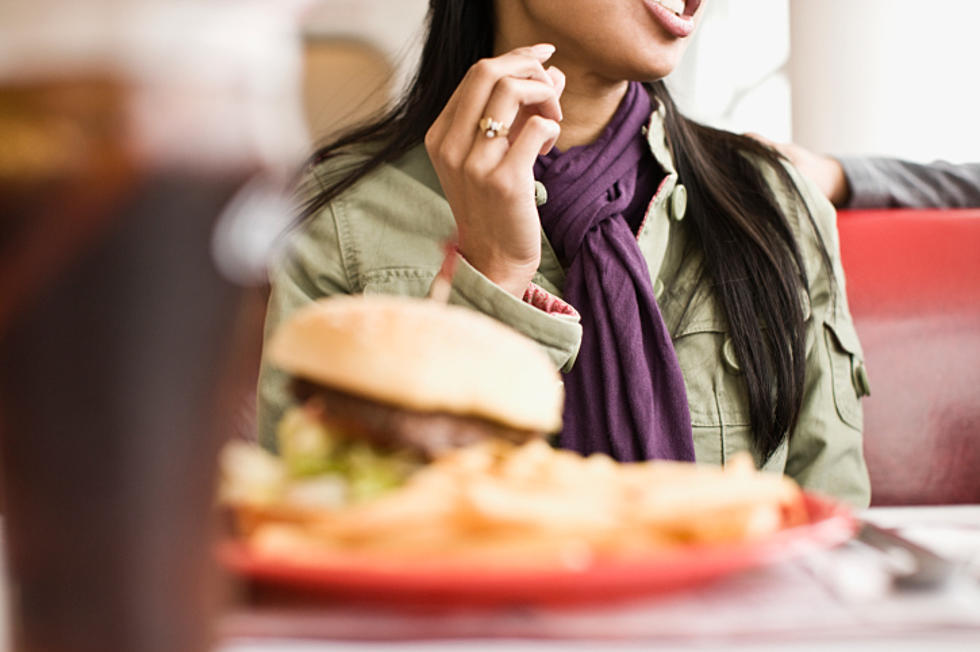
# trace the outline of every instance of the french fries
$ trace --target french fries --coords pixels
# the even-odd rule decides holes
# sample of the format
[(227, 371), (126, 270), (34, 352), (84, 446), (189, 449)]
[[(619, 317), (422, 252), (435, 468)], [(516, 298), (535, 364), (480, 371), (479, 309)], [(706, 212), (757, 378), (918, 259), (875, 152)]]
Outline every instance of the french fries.
[[(800, 488), (783, 476), (756, 471), (749, 455), (731, 460), (725, 469), (670, 462), (619, 464), (602, 454), (585, 457), (537, 441), (519, 447), (495, 441), (452, 451), (414, 474), (404, 486), (373, 500), (340, 508), (315, 509), (290, 503), (288, 487), (278, 487), (279, 500), (269, 500), (270, 491), (226, 490), (240, 521), (240, 532), (255, 554), (314, 563), (336, 559), (363, 559), (382, 564), (446, 564), (583, 568), (599, 558), (626, 558), (673, 546), (754, 540), (806, 519)], [(239, 498), (251, 495), (262, 496), (263, 505), (248, 505)], [(277, 477), (266, 469), (264, 477)]]

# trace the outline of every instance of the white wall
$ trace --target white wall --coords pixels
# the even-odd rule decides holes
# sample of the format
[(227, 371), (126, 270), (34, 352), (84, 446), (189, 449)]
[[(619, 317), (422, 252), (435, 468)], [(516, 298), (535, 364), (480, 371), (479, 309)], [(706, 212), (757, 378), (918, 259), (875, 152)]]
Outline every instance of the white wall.
[(794, 140), (813, 149), (841, 154), (887, 154), (919, 160), (943, 159), (980, 162), (980, 2), (975, 0), (791, 0), (791, 67)]
[(674, 99), (688, 116), (711, 125), (737, 132), (756, 131), (778, 141), (790, 140), (791, 134), (791, 94), (786, 68), (790, 50), (789, 31), (789, 0), (708, 0), (700, 25), (681, 64), (667, 80)]

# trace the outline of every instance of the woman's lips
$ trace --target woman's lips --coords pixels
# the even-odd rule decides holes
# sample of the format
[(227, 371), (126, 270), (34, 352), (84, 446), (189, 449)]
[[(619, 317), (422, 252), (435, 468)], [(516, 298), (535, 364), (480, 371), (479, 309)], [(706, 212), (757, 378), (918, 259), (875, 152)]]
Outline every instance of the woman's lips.
[(670, 5), (679, 9), (682, 3), (670, 0), (663, 0), (664, 4), (657, 0), (643, 0), (650, 13), (667, 32), (677, 38), (684, 38), (690, 35), (694, 29), (694, 15), (701, 4), (701, 0), (688, 0), (683, 3), (684, 7), (683, 12), (677, 12), (666, 5)]

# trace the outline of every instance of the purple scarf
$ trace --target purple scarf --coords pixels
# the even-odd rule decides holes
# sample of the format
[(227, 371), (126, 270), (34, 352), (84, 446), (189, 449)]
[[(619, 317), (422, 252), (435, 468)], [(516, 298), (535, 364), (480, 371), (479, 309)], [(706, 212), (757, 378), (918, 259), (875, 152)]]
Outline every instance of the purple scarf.
[(611, 122), (594, 144), (540, 156), (535, 166), (535, 176), (547, 189), (548, 201), (538, 209), (543, 228), (567, 273), (563, 295), (582, 315), (583, 337), (576, 364), (565, 376), (566, 400), (560, 446), (584, 453), (603, 452), (621, 461), (653, 459), (694, 460), (689, 409), (683, 379), (671, 340), (655, 298), (647, 263), (623, 214), (637, 196), (653, 197), (657, 176), (637, 172), (650, 150), (641, 131), (653, 111), (650, 99), (641, 84), (633, 82)]

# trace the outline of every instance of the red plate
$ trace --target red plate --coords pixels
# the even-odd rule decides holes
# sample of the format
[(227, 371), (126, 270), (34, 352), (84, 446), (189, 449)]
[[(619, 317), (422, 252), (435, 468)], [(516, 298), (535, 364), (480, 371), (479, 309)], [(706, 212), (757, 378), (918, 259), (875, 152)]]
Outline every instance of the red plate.
[(849, 539), (855, 530), (855, 520), (847, 508), (826, 498), (805, 494), (808, 522), (755, 541), (713, 545), (685, 546), (626, 561), (600, 561), (579, 570), (553, 568), (539, 569), (460, 568), (434, 561), (423, 566), (384, 566), (336, 557), (298, 562), (255, 555), (243, 544), (230, 541), (219, 548), (219, 560), (232, 572), (253, 581), (330, 596), (389, 603), (401, 602), (470, 604), (519, 603), (551, 604), (595, 602), (680, 589), (744, 569), (777, 562), (815, 550), (835, 546)]

